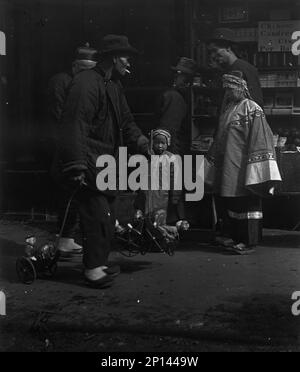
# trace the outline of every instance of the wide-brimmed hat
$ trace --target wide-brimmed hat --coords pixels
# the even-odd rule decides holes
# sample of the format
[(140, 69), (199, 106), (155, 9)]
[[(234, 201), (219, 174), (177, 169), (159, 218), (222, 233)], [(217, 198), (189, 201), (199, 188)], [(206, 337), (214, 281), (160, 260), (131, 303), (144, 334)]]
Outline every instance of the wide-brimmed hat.
[(123, 35), (116, 35), (110, 34), (105, 36), (102, 40), (102, 43), (100, 51), (101, 54), (126, 53), (131, 54), (138, 54), (138, 53), (137, 49), (136, 49), (130, 45), (127, 37)]
[(228, 28), (218, 28), (214, 30), (211, 36), (208, 40), (208, 42), (219, 41), (224, 41), (232, 43), (237, 43), (235, 34), (233, 30)]
[(196, 62), (192, 59), (187, 58), (185, 57), (181, 57), (179, 61), (177, 65), (178, 66), (172, 66), (171, 69), (176, 71), (180, 71), (180, 72), (192, 75), (196, 75), (197, 73), (198, 67)]
[(91, 61), (97, 62), (98, 60), (98, 52), (96, 49), (92, 48), (90, 48), (88, 42), (86, 45), (82, 46), (80, 46), (76, 49), (75, 56), (74, 60), (78, 60)]

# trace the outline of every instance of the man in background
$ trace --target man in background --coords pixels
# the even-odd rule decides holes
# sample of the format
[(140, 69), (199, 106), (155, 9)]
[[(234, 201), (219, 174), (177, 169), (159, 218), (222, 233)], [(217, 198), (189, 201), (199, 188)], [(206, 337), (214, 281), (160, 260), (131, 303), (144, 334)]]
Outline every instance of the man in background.
[[(89, 43), (76, 49), (75, 57), (70, 70), (65, 72), (57, 73), (49, 80), (47, 93), (48, 103), (48, 115), (49, 119), (48, 126), (48, 141), (50, 160), (53, 172), (57, 171), (58, 166), (55, 151), (56, 146), (58, 139), (59, 128), (61, 124), (62, 115), (65, 101), (68, 93), (69, 87), (72, 81), (73, 77), (82, 71), (94, 68), (97, 63), (97, 50), (89, 47)], [(76, 243), (74, 239), (78, 226), (78, 206), (75, 200), (71, 204), (65, 223), (65, 227), (62, 235), (58, 243), (58, 248), (62, 257), (67, 258), (74, 253), (81, 253), (82, 247)], [(63, 221), (68, 201), (68, 194), (63, 190), (59, 190), (60, 196), (58, 204), (58, 231), (61, 228)]]
[[(189, 143), (188, 135), (190, 131), (188, 128), (187, 116), (188, 108), (188, 99), (189, 87), (191, 87), (198, 68), (195, 61), (185, 57), (181, 57), (177, 64), (177, 65), (171, 68), (174, 72), (174, 77), (172, 86), (163, 92), (159, 98), (157, 106), (157, 111), (158, 129), (165, 130), (170, 133), (171, 141), (169, 148), (171, 153), (183, 155), (186, 150), (186, 143)], [(169, 204), (168, 217), (169, 222), (172, 222), (186, 219), (184, 204), (184, 193), (182, 193), (181, 197), (177, 198), (176, 204)]]
[(158, 128), (167, 130), (171, 135), (172, 139), (170, 149), (171, 152), (177, 154), (181, 153), (185, 150), (182, 145), (183, 139), (182, 134), (187, 133), (187, 101), (188, 89), (193, 83), (193, 79), (197, 71), (197, 65), (195, 61), (185, 57), (181, 57), (176, 66), (171, 68), (174, 72), (174, 76), (172, 86), (163, 92), (160, 96), (157, 104)]
[(211, 37), (207, 42), (207, 47), (210, 55), (210, 59), (215, 66), (225, 73), (229, 73), (232, 71), (241, 71), (246, 80), (251, 97), (262, 109), (264, 105), (262, 91), (258, 72), (256, 68), (248, 62), (238, 57), (237, 46), (234, 33), (231, 29), (223, 28), (218, 28), (213, 33)]

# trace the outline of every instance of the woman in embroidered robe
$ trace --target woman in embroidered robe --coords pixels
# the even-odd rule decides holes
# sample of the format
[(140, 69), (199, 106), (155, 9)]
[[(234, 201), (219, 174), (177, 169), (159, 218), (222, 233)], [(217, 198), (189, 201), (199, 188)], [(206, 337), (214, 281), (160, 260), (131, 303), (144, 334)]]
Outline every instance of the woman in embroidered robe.
[(215, 193), (223, 198), (229, 217), (231, 228), (231, 236), (234, 242), (230, 249), (239, 254), (251, 253), (262, 237), (262, 221), (263, 217), (261, 200), (263, 196), (271, 195), (275, 184), (281, 180), (276, 160), (276, 155), (273, 143), (273, 134), (267, 122), (262, 108), (251, 99), (246, 82), (243, 78), (240, 70), (223, 76), (223, 85), (226, 90), (222, 107), (219, 125), (214, 141), (207, 158), (207, 178), (212, 180), (211, 184)]

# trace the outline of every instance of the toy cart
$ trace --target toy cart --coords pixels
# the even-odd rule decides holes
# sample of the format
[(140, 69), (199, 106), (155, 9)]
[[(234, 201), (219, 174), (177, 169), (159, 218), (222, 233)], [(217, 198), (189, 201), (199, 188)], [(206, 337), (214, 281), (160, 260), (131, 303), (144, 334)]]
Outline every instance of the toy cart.
[(36, 238), (32, 236), (26, 239), (25, 255), (17, 259), (16, 264), (16, 269), (18, 277), (21, 282), (25, 284), (30, 284), (34, 282), (38, 277), (44, 277), (49, 278), (53, 277), (57, 270), (57, 264), (59, 257), (59, 251), (55, 247), (54, 243), (49, 243), (39, 247), (36, 246)]
[(131, 257), (140, 254), (144, 255), (149, 252), (162, 252), (172, 256), (174, 254), (180, 238), (180, 232), (183, 231), (188, 230), (189, 226), (187, 221), (179, 221), (175, 226), (171, 226), (160, 223), (159, 219), (160, 215), (153, 221), (150, 217), (145, 217), (141, 214), (134, 217), (133, 223), (128, 223), (126, 227), (122, 227), (117, 223), (116, 236), (120, 253), (128, 257)]
[(66, 222), (72, 200), (80, 188), (81, 187), (87, 185), (83, 182), (81, 182), (71, 195), (67, 205), (62, 225), (59, 234), (56, 239), (55, 243), (50, 242), (41, 246), (37, 246), (36, 238), (33, 236), (28, 237), (25, 242), (25, 254), (21, 257), (17, 258), (16, 265), (16, 271), (20, 281), (25, 284), (31, 284), (39, 277), (49, 278), (53, 277), (57, 270), (57, 264), (60, 254), (57, 248)]

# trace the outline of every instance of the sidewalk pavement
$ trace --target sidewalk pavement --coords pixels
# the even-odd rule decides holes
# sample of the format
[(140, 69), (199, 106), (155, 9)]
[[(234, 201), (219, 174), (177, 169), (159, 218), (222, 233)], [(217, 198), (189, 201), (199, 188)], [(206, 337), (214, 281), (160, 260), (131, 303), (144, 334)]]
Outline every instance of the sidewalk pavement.
[(253, 255), (239, 256), (228, 254), (220, 248), (197, 242), (183, 241), (173, 257), (160, 253), (150, 253), (127, 258), (114, 251), (111, 256), (112, 262), (120, 264), (122, 272), (109, 289), (92, 289), (85, 285), (82, 276), (82, 264), (79, 258), (59, 263), (58, 270), (53, 279), (37, 279), (32, 285), (24, 285), (18, 281), (15, 269), (15, 259), (23, 254), (25, 236), (35, 234), (41, 243), (50, 238), (49, 229), (31, 224), (3, 221), (0, 224), (0, 288), (6, 294), (7, 316), (0, 316), (0, 350), (6, 351), (239, 351), (300, 351), (300, 318), (292, 315), (292, 293), (300, 290), (300, 232), (274, 231), (266, 230), (263, 244)]

